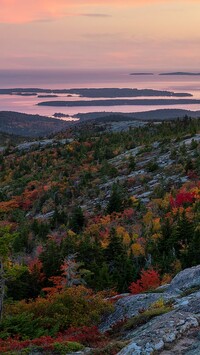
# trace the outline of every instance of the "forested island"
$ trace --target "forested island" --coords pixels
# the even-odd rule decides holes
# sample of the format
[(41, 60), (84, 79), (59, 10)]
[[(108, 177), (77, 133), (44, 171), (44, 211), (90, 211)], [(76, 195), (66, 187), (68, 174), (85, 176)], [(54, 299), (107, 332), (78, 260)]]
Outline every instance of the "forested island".
[(160, 105), (177, 105), (196, 104), (200, 104), (200, 100), (196, 99), (133, 99), (135, 100), (127, 99), (111, 99), (103, 100), (99, 99), (101, 100), (89, 100), (77, 101), (79, 100), (73, 101), (48, 101), (40, 102), (36, 105), (41, 106), (45, 106), (66, 107), (80, 107), (87, 106), (85, 107), (100, 106), (122, 106), (124, 105), (129, 106), (133, 106), (137, 105), (141, 106)]
[(88, 88), (66, 89), (51, 89), (29, 88), (14, 88), (10, 89), (0, 89), (0, 95), (15, 95), (13, 94), (21, 95), (28, 94), (26, 95), (42, 94), (46, 94), (50, 95), (54, 94), (58, 95), (59, 94), (78, 95), (83, 97), (94, 98), (106, 98), (129, 97), (137, 97), (150, 96), (185, 97), (190, 97), (193, 95), (189, 93), (177, 93), (169, 91), (158, 90), (148, 89), (124, 88)]

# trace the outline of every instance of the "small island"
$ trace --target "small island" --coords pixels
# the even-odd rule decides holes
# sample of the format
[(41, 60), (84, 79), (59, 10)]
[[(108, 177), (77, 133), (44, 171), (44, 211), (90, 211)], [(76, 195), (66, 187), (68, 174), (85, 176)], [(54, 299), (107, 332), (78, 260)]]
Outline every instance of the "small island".
[(50, 95), (46, 94), (48, 95), (38, 95), (38, 98), (56, 98), (60, 96), (56, 95)]
[(66, 118), (71, 117), (67, 114), (59, 113), (55, 113), (54, 112), (53, 117), (60, 118)]
[(166, 75), (171, 76), (200, 76), (200, 73), (184, 72), (171, 72), (167, 73), (161, 73), (158, 75), (164, 76), (168, 76)]
[(137, 73), (130, 73), (130, 75), (154, 75), (154, 73), (139, 73), (135, 72)]
[(129, 74), (132, 76), (143, 76), (150, 75), (150, 76), (155, 74), (153, 73), (147, 72), (149, 73), (141, 72), (134, 72)]

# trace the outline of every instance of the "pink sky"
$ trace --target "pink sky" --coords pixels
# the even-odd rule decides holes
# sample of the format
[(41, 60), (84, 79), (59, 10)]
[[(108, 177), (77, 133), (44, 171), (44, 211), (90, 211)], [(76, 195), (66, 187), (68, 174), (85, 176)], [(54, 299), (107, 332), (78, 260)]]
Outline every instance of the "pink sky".
[(90, 69), (121, 68), (129, 70), (182, 69), (194, 70), (200, 69), (200, 34), (199, 30), (200, 0), (71, 0), (0, 0), (0, 44), (1, 48), (0, 69), (30, 69), (50, 68), (59, 69)]

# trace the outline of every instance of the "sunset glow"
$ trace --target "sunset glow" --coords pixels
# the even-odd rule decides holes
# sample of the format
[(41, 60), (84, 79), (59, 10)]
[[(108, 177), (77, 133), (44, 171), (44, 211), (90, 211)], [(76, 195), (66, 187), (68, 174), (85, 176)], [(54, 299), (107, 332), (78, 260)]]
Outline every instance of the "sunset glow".
[(1, 69), (38, 69), (42, 68), (69, 69), (86, 69), (125, 68), (133, 70), (148, 69), (194, 69), (200, 67), (200, 47), (199, 28), (200, 0), (194, 0), (119, 0), (78, 0), (74, 1), (70, 0), (0, 0), (1, 9), (0, 16), (0, 40), (1, 50), (0, 65)]

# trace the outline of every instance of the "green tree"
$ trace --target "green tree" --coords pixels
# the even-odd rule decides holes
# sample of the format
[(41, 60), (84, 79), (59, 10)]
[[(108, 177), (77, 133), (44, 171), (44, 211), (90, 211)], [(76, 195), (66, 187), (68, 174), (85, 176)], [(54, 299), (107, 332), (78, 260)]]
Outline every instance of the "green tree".
[(85, 222), (85, 218), (82, 210), (80, 206), (76, 206), (72, 212), (72, 215), (69, 222), (69, 228), (73, 230), (75, 233), (79, 233), (83, 229)]
[(133, 262), (127, 253), (125, 245), (123, 243), (122, 237), (118, 236), (115, 230), (116, 229), (112, 229), (110, 237), (109, 244), (105, 251), (105, 254), (109, 270), (113, 285), (117, 290), (119, 292), (123, 292), (127, 291), (130, 284), (134, 279), (135, 275), (135, 268)]
[(48, 279), (52, 276), (56, 276), (61, 274), (60, 269), (62, 262), (60, 246), (53, 240), (49, 239), (43, 251), (40, 255), (39, 258), (42, 262), (43, 266), (43, 270), (45, 274), (47, 279)]
[(187, 252), (185, 256), (185, 260), (184, 267), (186, 264), (186, 268), (188, 266), (195, 266), (200, 264), (200, 230), (198, 229), (197, 229), (191, 238)]
[(113, 184), (113, 185), (109, 201), (107, 207), (107, 213), (110, 214), (114, 212), (121, 212), (123, 209), (123, 201), (124, 203), (122, 188), (117, 184)]

